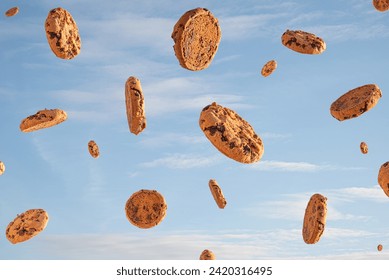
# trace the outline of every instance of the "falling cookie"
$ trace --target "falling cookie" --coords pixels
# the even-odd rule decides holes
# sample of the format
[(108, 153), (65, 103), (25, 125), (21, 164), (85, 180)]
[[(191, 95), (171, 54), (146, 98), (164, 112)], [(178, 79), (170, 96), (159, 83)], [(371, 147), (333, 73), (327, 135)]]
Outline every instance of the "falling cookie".
[(378, 177), (378, 182), (380, 186), (383, 190), (385, 194), (389, 197), (389, 162), (384, 162), (386, 163), (382, 164), (379, 170)]
[(378, 252), (379, 251), (382, 251), (383, 247), (383, 245), (379, 244), (377, 247)]
[(360, 149), (363, 154), (367, 154), (368, 152), (368, 146), (365, 142), (361, 142), (360, 145)]
[(5, 166), (3, 162), (1, 160), (0, 163), (0, 175), (2, 175), (5, 171)]
[(313, 244), (318, 242), (324, 231), (326, 222), (327, 210), (327, 198), (320, 194), (314, 194), (310, 199), (306, 208), (304, 218), (302, 234), (304, 242), (308, 244)]
[(146, 127), (145, 105), (143, 92), (141, 86), (140, 80), (137, 78), (132, 76), (127, 79), (125, 86), (125, 97), (127, 118), (130, 131), (134, 134), (137, 135), (143, 131)]
[(213, 197), (219, 208), (224, 209), (227, 203), (222, 191), (216, 180), (212, 179), (210, 179), (209, 182), (209, 187)]
[(277, 62), (274, 60), (270, 60), (264, 65), (261, 71), (261, 75), (265, 77), (269, 76), (271, 74), (276, 70), (277, 66)]
[(199, 259), (202, 260), (215, 260), (216, 258), (214, 253), (210, 250), (206, 249), (207, 250), (204, 250), (201, 254)]
[(194, 71), (202, 70), (208, 67), (212, 61), (218, 49), (221, 38), (221, 30), (218, 21), (210, 11), (204, 8), (198, 8), (185, 12), (175, 25), (171, 36), (174, 41), (174, 47), (175, 54), (181, 66), (186, 69)]
[(20, 125), (20, 130), (23, 132), (30, 132), (42, 129), (51, 127), (63, 122), (67, 119), (67, 115), (66, 112), (60, 109), (45, 109), (39, 111), (35, 114), (23, 119)]
[(100, 154), (99, 152), (99, 148), (97, 144), (95, 143), (96, 142), (92, 140), (88, 142), (88, 150), (90, 154), (93, 158), (98, 158)]
[(286, 30), (281, 37), (282, 44), (288, 48), (296, 52), (304, 54), (320, 54), (324, 52), (326, 48), (326, 44), (322, 38), (318, 37), (314, 34), (300, 30)]
[(374, 8), (375, 6), (375, 9), (381, 12), (385, 12), (385, 11), (389, 10), (389, 0), (374, 0), (372, 1)]
[(19, 8), (18, 7), (15, 7), (11, 8), (5, 12), (5, 14), (8, 18), (9, 17), (15, 16), (19, 11)]

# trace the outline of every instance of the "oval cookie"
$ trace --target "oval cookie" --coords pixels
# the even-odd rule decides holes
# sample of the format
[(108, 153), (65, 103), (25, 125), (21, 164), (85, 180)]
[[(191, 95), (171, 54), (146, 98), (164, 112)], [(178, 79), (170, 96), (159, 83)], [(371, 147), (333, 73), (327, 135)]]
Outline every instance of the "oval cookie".
[(320, 54), (325, 51), (326, 47), (324, 40), (314, 34), (300, 30), (286, 30), (281, 37), (282, 44), (288, 48), (296, 52), (304, 54)]
[(361, 142), (360, 145), (360, 149), (363, 154), (367, 154), (368, 152), (368, 146), (365, 142)]
[(95, 141), (92, 140), (88, 142), (88, 150), (90, 154), (93, 158), (98, 158), (100, 153), (99, 152), (99, 148), (97, 144), (96, 145)]
[(198, 8), (191, 10), (182, 15), (175, 25), (171, 36), (175, 43), (173, 47), (176, 56), (181, 66), (186, 69), (194, 71), (202, 70), (208, 67), (212, 61), (218, 49), (221, 38), (221, 30), (218, 21), (210, 11), (204, 8)]
[(146, 122), (144, 98), (143, 92), (141, 86), (140, 80), (138, 78), (130, 76), (127, 80), (125, 86), (125, 97), (127, 118), (130, 131), (134, 134), (137, 135), (143, 131), (146, 127)]
[(270, 60), (265, 64), (261, 70), (261, 75), (265, 77), (269, 76), (271, 74), (276, 70), (277, 66), (277, 62), (274, 60)]
[(386, 195), (389, 196), (389, 162), (385, 162), (387, 163), (382, 164), (379, 170), (378, 177), (378, 183), (383, 190)]
[(0, 175), (2, 175), (5, 171), (5, 166), (3, 162), (1, 160), (0, 163)]
[(313, 244), (318, 242), (324, 231), (326, 222), (327, 210), (327, 198), (320, 194), (314, 194), (310, 199), (306, 208), (305, 213), (303, 225), (302, 235), (305, 243), (309, 244)]
[(374, 0), (372, 1), (374, 8), (375, 6), (375, 9), (381, 12), (385, 12), (385, 11), (389, 10), (389, 0)]
[(11, 17), (15, 15), (19, 12), (19, 8), (18, 7), (15, 7), (11, 8), (5, 12), (5, 14), (7, 17)]
[(80, 52), (81, 48), (81, 41), (77, 25), (72, 16), (68, 11), (60, 7), (53, 9), (49, 12), (45, 22), (45, 26), (46, 36), (50, 47), (52, 51), (58, 58), (65, 59), (72, 59), (77, 56)]
[(382, 251), (383, 247), (382, 243), (381, 245), (380, 243), (377, 247), (378, 252), (379, 251)]
[(224, 209), (227, 203), (221, 188), (220, 187), (216, 181), (217, 180), (211, 179), (209, 181), (209, 187), (213, 197), (219, 208)]
[(6, 232), (6, 236), (9, 241), (13, 244), (15, 244), (26, 241), (32, 238), (37, 235), (44, 230), (48, 222), (49, 217), (46, 211), (42, 209), (31, 209), (17, 216), (7, 227)]
[(361, 86), (349, 91), (341, 96), (335, 101), (331, 104), (330, 111), (331, 115), (335, 118), (340, 121), (358, 117), (373, 108), (378, 102), (382, 95), (380, 88), (374, 84), (366, 84), (368, 85)]
[(231, 109), (218, 105), (214, 102), (203, 109), (200, 115), (199, 122), (200, 127), (205, 135), (216, 148), (223, 154), (232, 159), (242, 163), (253, 163), (260, 160), (264, 151), (264, 147), (261, 139), (255, 132), (251, 125)]
[(211, 250), (205, 249), (201, 254), (199, 259), (202, 260), (214, 260), (216, 259), (215, 255)]
[(60, 109), (45, 109), (39, 111), (35, 114), (23, 119), (20, 125), (20, 130), (23, 132), (30, 132), (54, 126), (65, 121), (67, 119), (67, 115), (66, 112)]
[(166, 215), (167, 205), (163, 196), (155, 190), (143, 190), (133, 193), (126, 203), (125, 208), (126, 216), (130, 223), (138, 227), (143, 229), (147, 229), (153, 227), (157, 225), (164, 219)]

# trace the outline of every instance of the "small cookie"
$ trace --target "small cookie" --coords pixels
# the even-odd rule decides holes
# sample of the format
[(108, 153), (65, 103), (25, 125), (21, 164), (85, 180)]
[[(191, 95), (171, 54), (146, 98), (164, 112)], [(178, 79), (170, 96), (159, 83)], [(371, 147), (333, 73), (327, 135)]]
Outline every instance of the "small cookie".
[(383, 247), (383, 245), (379, 244), (377, 247), (378, 252), (379, 251), (382, 251)]
[(65, 59), (72, 59), (77, 56), (80, 52), (81, 48), (81, 41), (77, 25), (72, 16), (68, 11), (59, 7), (54, 9), (49, 12), (45, 22), (45, 26), (46, 36), (49, 44), (52, 51), (58, 58)]
[(213, 197), (219, 208), (223, 209), (226, 205), (227, 203), (222, 191), (216, 180), (212, 179), (210, 179), (209, 182), (209, 187)]
[(274, 60), (270, 60), (264, 65), (261, 71), (262, 76), (266, 77), (273, 73), (276, 70), (277, 66), (277, 62)]
[(32, 238), (37, 235), (44, 230), (48, 222), (49, 217), (46, 211), (42, 209), (31, 209), (17, 216), (8, 226), (6, 230), (6, 236), (9, 241), (13, 244), (15, 244), (26, 241)]
[(211, 251), (206, 249), (207, 250), (204, 250), (201, 254), (199, 259), (202, 260), (216, 260), (215, 254)]
[(331, 115), (338, 120), (341, 121), (357, 117), (368, 111), (374, 107), (382, 96), (382, 92), (378, 86), (374, 84), (366, 84), (368, 85), (361, 86), (349, 91), (341, 96), (335, 101), (331, 104), (330, 111)]
[(313, 244), (318, 242), (324, 231), (326, 222), (327, 210), (327, 203), (326, 205), (327, 198), (320, 194), (314, 194), (310, 199), (306, 208), (305, 213), (303, 225), (302, 235), (305, 243), (309, 244)]
[(389, 10), (389, 0), (374, 0), (372, 1), (374, 8), (375, 6), (375, 9), (381, 12), (385, 12), (385, 11)]
[(54, 126), (65, 121), (67, 119), (67, 115), (66, 112), (60, 109), (45, 109), (39, 111), (35, 114), (23, 119), (20, 125), (20, 130), (23, 132), (30, 132)]
[(126, 216), (130, 223), (138, 227), (143, 229), (147, 229), (153, 227), (157, 225), (164, 219), (166, 215), (167, 205), (163, 196), (155, 190), (143, 190), (133, 193), (126, 203), (125, 208)]
[(94, 158), (98, 158), (100, 153), (99, 152), (99, 148), (97, 144), (96, 145), (95, 141), (92, 140), (88, 142), (88, 148), (90, 155)]
[(368, 146), (365, 142), (361, 142), (360, 145), (360, 149), (363, 154), (367, 154), (368, 152)]
[(19, 8), (18, 7), (15, 7), (11, 8), (5, 12), (5, 14), (7, 17), (11, 17), (15, 15), (19, 12)]
[(125, 84), (125, 95), (127, 118), (130, 130), (133, 134), (137, 135), (141, 132), (146, 128), (146, 123), (145, 108), (143, 90), (142, 92), (141, 84), (139, 79), (131, 76), (127, 80)]
[(325, 51), (326, 47), (324, 40), (314, 34), (310, 33), (300, 30), (286, 30), (281, 37), (282, 44), (288, 48), (296, 52), (304, 54), (320, 54)]
[(223, 154), (232, 159), (242, 163), (252, 163), (260, 160), (264, 151), (264, 147), (261, 139), (255, 132), (251, 125), (232, 110), (228, 108), (220, 106), (214, 102), (210, 105), (204, 107), (200, 115), (199, 122), (200, 127), (205, 135), (216, 148)]
[(378, 182), (380, 186), (383, 190), (385, 194), (389, 197), (389, 161), (383, 164), (382, 164), (379, 170), (378, 177)]
[(5, 171), (5, 166), (3, 162), (1, 160), (0, 163), (0, 175), (2, 175)]
[(221, 30), (218, 21), (210, 11), (204, 8), (198, 8), (185, 12), (175, 25), (171, 36), (175, 43), (173, 47), (177, 58), (181, 66), (186, 69), (194, 71), (202, 70), (208, 67), (212, 61), (218, 49), (221, 38)]

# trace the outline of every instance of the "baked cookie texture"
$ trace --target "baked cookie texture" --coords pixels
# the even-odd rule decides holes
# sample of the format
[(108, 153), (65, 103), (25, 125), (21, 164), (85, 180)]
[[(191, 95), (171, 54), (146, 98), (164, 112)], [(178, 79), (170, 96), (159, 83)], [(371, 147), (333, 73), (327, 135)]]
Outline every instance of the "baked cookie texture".
[(202, 260), (214, 260), (216, 259), (215, 255), (211, 250), (205, 249), (201, 254), (199, 259)]
[(209, 182), (209, 187), (213, 197), (219, 208), (224, 209), (227, 203), (227, 202), (222, 191), (222, 190), (219, 185), (215, 179), (210, 179)]
[(377, 247), (378, 252), (379, 251), (382, 251), (383, 247), (382, 243), (381, 245), (380, 243)]
[(171, 36), (174, 41), (174, 52), (181, 66), (186, 69), (193, 71), (197, 71), (202, 70), (208, 67), (212, 61), (218, 49), (221, 38), (221, 30), (217, 18), (208, 10), (204, 8), (197, 8), (186, 12), (182, 15), (175, 25)]
[(153, 227), (157, 225), (165, 218), (167, 209), (167, 205), (165, 199), (160, 193), (155, 190), (148, 190), (142, 189), (132, 194), (125, 204), (125, 210), (126, 216), (130, 223), (138, 227), (143, 229), (147, 229)]
[(375, 6), (375, 9), (381, 12), (385, 12), (385, 11), (389, 10), (389, 0), (374, 0), (372, 1), (374, 8)]
[(360, 149), (363, 154), (367, 154), (368, 152), (368, 146), (365, 142), (361, 142), (360, 145)]
[(81, 41), (78, 28), (76, 23), (71, 14), (66, 10), (60, 7), (53, 9), (49, 12), (45, 22), (45, 28), (47, 40), (52, 51), (58, 58), (65, 59), (72, 59), (77, 56), (80, 52), (81, 48)]
[(3, 162), (1, 160), (0, 163), (0, 175), (2, 175), (5, 171), (5, 166)]
[(88, 143), (88, 150), (90, 154), (93, 158), (98, 158), (100, 154), (98, 145), (97, 145), (95, 141), (91, 140)]
[(327, 198), (320, 194), (315, 194), (311, 196), (311, 197), (307, 205), (304, 218), (302, 234), (304, 242), (308, 244), (313, 244), (318, 242), (324, 231), (326, 222), (327, 210)]
[(5, 12), (5, 14), (7, 17), (11, 17), (16, 15), (19, 11), (19, 8), (17, 7), (13, 7), (11, 8)]
[(141, 86), (140, 80), (137, 78), (132, 76), (127, 79), (125, 86), (125, 97), (127, 117), (128, 122), (131, 133), (137, 135), (143, 131), (146, 127), (145, 105), (143, 92)]
[(379, 100), (382, 96), (382, 92), (378, 86), (374, 84), (368, 84), (356, 88), (349, 91), (341, 96), (335, 101), (331, 104), (330, 108), (330, 112), (333, 117), (340, 121), (358, 117), (373, 108), (377, 104)]
[(217, 104), (214, 102), (210, 105), (204, 107), (200, 114), (199, 123), (201, 129), (210, 142), (222, 153), (233, 160), (243, 163), (253, 163), (260, 160), (264, 151), (264, 146), (262, 140), (255, 132), (251, 125), (232, 110)]
[(381, 165), (378, 175), (378, 182), (380, 186), (383, 190), (385, 194), (389, 197), (389, 161)]
[(30, 209), (19, 215), (11, 222), (9, 224), (6, 229), (6, 238), (13, 244), (15, 244), (26, 241), (32, 238), (37, 235), (45, 229), (47, 225), (49, 218), (48, 214), (45, 210), (41, 209)]
[(30, 132), (42, 129), (51, 127), (63, 122), (67, 119), (67, 115), (66, 112), (60, 109), (45, 109), (39, 111), (35, 114), (23, 119), (20, 125), (20, 130), (23, 132)]
[(270, 60), (262, 67), (261, 71), (261, 75), (265, 77), (269, 76), (271, 74), (276, 70), (277, 66), (277, 62), (274, 60)]
[(281, 37), (282, 44), (288, 48), (296, 52), (304, 54), (320, 54), (324, 52), (326, 48), (326, 43), (322, 38), (318, 37), (314, 34), (305, 31), (299, 30), (286, 30)]

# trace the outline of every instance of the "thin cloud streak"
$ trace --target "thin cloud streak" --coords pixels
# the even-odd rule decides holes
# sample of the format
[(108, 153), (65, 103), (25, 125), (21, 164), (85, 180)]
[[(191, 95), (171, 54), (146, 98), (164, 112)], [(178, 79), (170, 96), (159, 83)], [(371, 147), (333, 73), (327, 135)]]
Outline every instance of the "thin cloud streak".
[(140, 163), (141, 167), (151, 168), (158, 167), (164, 167), (172, 169), (183, 169), (198, 168), (202, 168), (212, 166), (216, 164), (220, 161), (220, 156), (201, 156), (193, 154), (172, 154), (174, 155), (169, 155), (165, 157), (157, 159), (147, 162)]
[(268, 160), (264, 160), (250, 165), (249, 168), (264, 171), (274, 171), (297, 172), (311, 172), (324, 171), (347, 170), (359, 170), (364, 169), (359, 167), (341, 167), (334, 165), (324, 164), (326, 165), (320, 165), (312, 163), (306, 162), (294, 162), (280, 161)]

